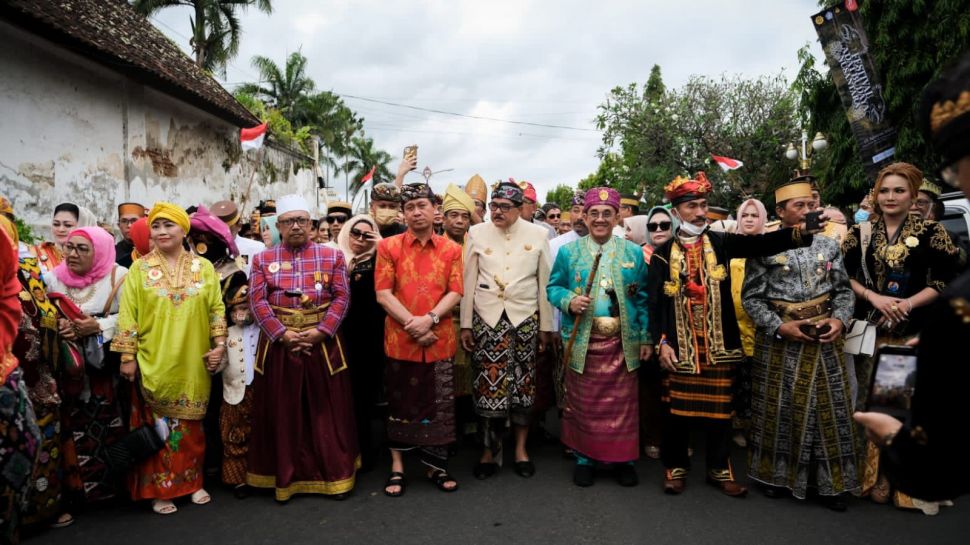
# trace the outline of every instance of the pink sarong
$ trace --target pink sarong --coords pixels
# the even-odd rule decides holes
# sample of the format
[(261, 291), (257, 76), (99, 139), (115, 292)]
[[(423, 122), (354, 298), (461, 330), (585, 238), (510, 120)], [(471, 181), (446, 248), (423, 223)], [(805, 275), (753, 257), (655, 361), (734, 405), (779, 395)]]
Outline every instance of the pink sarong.
[(583, 374), (567, 369), (565, 383), (565, 405), (562, 424), (562, 441), (570, 448), (584, 456), (597, 461), (615, 463), (633, 461), (639, 457), (638, 373), (628, 371), (625, 363), (620, 336), (606, 337), (591, 335)]

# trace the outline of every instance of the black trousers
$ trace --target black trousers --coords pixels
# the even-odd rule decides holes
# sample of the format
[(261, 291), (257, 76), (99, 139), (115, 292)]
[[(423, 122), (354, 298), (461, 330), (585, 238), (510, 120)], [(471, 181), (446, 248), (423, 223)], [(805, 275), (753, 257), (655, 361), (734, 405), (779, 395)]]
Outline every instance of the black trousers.
[(730, 419), (715, 419), (674, 415), (667, 409), (664, 415), (662, 438), (661, 459), (666, 469), (682, 468), (689, 469), (691, 464), (688, 453), (691, 431), (702, 431), (706, 441), (706, 467), (708, 471), (722, 470), (729, 469), (730, 447), (730, 440), (732, 433), (732, 423)]

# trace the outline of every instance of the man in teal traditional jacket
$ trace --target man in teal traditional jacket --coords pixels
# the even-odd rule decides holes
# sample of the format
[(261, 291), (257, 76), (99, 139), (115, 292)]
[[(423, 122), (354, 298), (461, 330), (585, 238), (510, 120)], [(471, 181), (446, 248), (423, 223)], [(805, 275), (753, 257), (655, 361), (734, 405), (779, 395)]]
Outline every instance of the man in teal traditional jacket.
[[(647, 267), (640, 247), (611, 233), (618, 220), (620, 196), (613, 188), (590, 189), (586, 194), (584, 212), (589, 235), (563, 246), (557, 255), (547, 288), (549, 302), (563, 311), (561, 330), (566, 348), (572, 344), (565, 381), (566, 395), (562, 426), (562, 442), (574, 451), (577, 461), (574, 473), (574, 484), (584, 487), (594, 484), (595, 461), (615, 464), (617, 481), (624, 486), (635, 486), (639, 481), (633, 465), (639, 454), (638, 389), (637, 371), (641, 360), (648, 360), (652, 354), (652, 340), (648, 331), (646, 296)], [(594, 273), (595, 256), (599, 254), (601, 258)]]

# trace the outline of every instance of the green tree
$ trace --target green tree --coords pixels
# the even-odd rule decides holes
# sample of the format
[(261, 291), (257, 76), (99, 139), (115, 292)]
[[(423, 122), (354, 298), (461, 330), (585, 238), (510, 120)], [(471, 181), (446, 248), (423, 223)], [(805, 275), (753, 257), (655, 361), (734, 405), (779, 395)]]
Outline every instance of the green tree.
[(306, 114), (302, 110), (307, 104), (307, 100), (315, 87), (315, 83), (306, 75), (307, 58), (299, 51), (290, 54), (286, 61), (284, 67), (280, 67), (267, 57), (259, 56), (254, 56), (251, 62), (253, 67), (260, 73), (260, 83), (245, 83), (238, 88), (239, 92), (256, 96), (267, 104), (283, 113), (290, 121), (295, 121)]
[(571, 206), (574, 193), (574, 189), (568, 185), (560, 184), (553, 189), (547, 192), (545, 200), (546, 203), (555, 203), (563, 210), (568, 210)]
[(340, 168), (351, 177), (350, 187), (351, 201), (361, 187), (361, 180), (371, 168), (376, 167), (374, 178), (376, 182), (393, 180), (393, 176), (390, 171), (391, 155), (384, 151), (375, 148), (372, 139), (363, 136), (353, 138), (350, 148), (348, 158)]
[[(945, 66), (965, 51), (970, 40), (970, 12), (965, 1), (957, 0), (917, 1), (886, 0), (860, 3), (860, 13), (870, 44), (869, 52), (881, 82), (888, 115), (898, 132), (895, 157), (899, 160), (912, 163), (931, 173), (939, 160), (922, 137), (917, 119), (919, 99), (925, 86), (936, 77)], [(826, 134), (831, 147), (819, 157), (813, 168), (820, 179), (825, 200), (840, 203), (857, 202), (871, 186), (864, 174), (858, 150), (836, 89), (831, 79), (816, 69), (816, 60), (805, 47), (799, 51), (800, 71), (794, 83), (800, 103), (800, 110), (805, 111), (811, 135), (818, 130)], [(819, 4), (828, 7), (835, 2), (827, 1)]]
[(216, 72), (224, 76), (226, 64), (238, 54), (242, 30), (240, 24), (238, 12), (247, 10), (250, 6), (254, 6), (261, 11), (268, 14), (272, 12), (272, 0), (133, 0), (132, 4), (135, 10), (148, 17), (164, 9), (181, 6), (192, 7), (193, 13), (189, 20), (191, 32), (190, 44), (197, 65), (211, 72)]

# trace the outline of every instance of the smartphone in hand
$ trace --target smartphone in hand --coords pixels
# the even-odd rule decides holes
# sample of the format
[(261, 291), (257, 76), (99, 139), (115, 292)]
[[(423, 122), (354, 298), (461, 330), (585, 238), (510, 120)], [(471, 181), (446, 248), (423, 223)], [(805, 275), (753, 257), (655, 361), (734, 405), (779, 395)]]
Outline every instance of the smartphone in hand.
[(817, 210), (815, 211), (806, 213), (805, 217), (806, 229), (809, 231), (818, 231), (821, 227), (820, 222), (821, 210)]
[(876, 364), (872, 374), (872, 381), (866, 410), (890, 415), (905, 423), (909, 422), (911, 415), (911, 406), (916, 384), (917, 355), (914, 347), (887, 345), (880, 348), (875, 355)]

